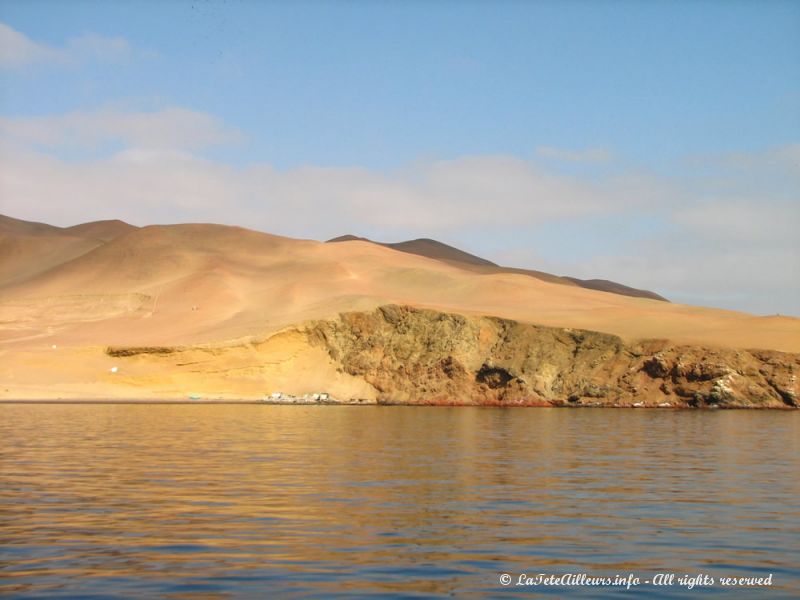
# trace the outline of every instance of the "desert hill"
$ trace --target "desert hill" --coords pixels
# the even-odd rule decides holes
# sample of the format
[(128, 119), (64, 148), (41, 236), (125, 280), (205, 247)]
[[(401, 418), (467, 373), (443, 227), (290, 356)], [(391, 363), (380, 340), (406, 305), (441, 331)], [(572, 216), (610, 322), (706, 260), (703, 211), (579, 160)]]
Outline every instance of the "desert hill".
[[(320, 341), (329, 327), (320, 325), (311, 336), (308, 323), (334, 322), (342, 313), (367, 315), (385, 305), (410, 306), (477, 320), (487, 315), (525, 324), (602, 332), (635, 349), (642, 339), (662, 339), (678, 344), (731, 349), (758, 348), (770, 351), (800, 352), (800, 318), (758, 317), (739, 312), (689, 306), (583, 288), (484, 265), (419, 255), (360, 240), (326, 243), (282, 237), (235, 227), (206, 224), (132, 227), (113, 220), (65, 229), (3, 218), (0, 225), (0, 367), (0, 397), (173, 396), (191, 389), (223, 391), (229, 397), (260, 394), (275, 386), (289, 391), (305, 384), (355, 397), (376, 398), (376, 387), (349, 367), (368, 357), (349, 357), (348, 367), (333, 357), (332, 341)], [(166, 348), (162, 351), (107, 354), (106, 348)], [(342, 335), (356, 339), (365, 334), (354, 317)], [(108, 370), (122, 361), (124, 368), (113, 377)], [(410, 359), (419, 353), (413, 346), (403, 347)], [(419, 323), (424, 340), (430, 318)], [(381, 352), (379, 347), (359, 347), (365, 353)]]
[(27, 221), (13, 218), (0, 214), (0, 234), (19, 236), (26, 235), (33, 236), (78, 237), (108, 241), (137, 228), (120, 220), (105, 220), (89, 222), (69, 227), (59, 227), (43, 223)]
[(541, 280), (564, 285), (575, 285), (579, 287), (634, 297), (648, 298), (667, 302), (667, 299), (651, 291), (638, 289), (614, 282), (602, 279), (596, 279), (584, 280), (572, 277), (559, 276), (535, 270), (500, 266), (486, 259), (482, 258), (435, 240), (424, 238), (394, 243), (375, 242), (369, 239), (348, 234), (327, 240), (328, 243), (352, 241), (365, 241), (400, 251), (454, 263), (471, 270), (482, 273), (513, 273), (531, 276)]
[(105, 242), (110, 241), (137, 228), (134, 226), (119, 220), (105, 220), (86, 223), (64, 228), (64, 232), (89, 239), (96, 239)]
[[(629, 338), (666, 338), (689, 343), (785, 350), (800, 349), (800, 320), (784, 317), (761, 318), (737, 312), (687, 306), (603, 292), (536, 278), (523, 270), (486, 271), (490, 266), (429, 257), (361, 240), (327, 243), (281, 237), (236, 227), (207, 224), (132, 227), (109, 220), (66, 229), (5, 219), (3, 228), (21, 231), (20, 235), (3, 234), (12, 241), (27, 240), (24, 249), (4, 249), (0, 262), (6, 269), (24, 270), (26, 274), (0, 283), (0, 304), (26, 305), (29, 318), (21, 320), (8, 313), (0, 336), (14, 340), (13, 330), (24, 321), (26, 327), (40, 328), (44, 321), (54, 331), (70, 332), (86, 342), (117, 343), (199, 342), (246, 336), (310, 319), (330, 317), (348, 311), (373, 308), (386, 303), (406, 304), (472, 314), (488, 314), (533, 323), (596, 330)], [(47, 306), (42, 322), (32, 317), (35, 306)], [(73, 320), (75, 310), (81, 312), (81, 319)], [(62, 315), (59, 306), (70, 305)], [(426, 247), (442, 248), (434, 242)]]
[(24, 221), (0, 215), (0, 285), (28, 278), (83, 255), (118, 236), (136, 228), (121, 221), (99, 221), (66, 228), (62, 228), (40, 223)]

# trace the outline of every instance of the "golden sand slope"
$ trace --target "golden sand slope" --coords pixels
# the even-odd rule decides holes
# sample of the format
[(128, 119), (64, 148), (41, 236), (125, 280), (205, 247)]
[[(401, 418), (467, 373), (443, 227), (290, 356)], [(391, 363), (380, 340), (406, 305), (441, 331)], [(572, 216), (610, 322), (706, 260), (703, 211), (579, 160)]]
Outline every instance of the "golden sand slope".
[(60, 228), (41, 223), (23, 221), (0, 215), (0, 286), (29, 278), (78, 257), (135, 228), (120, 221), (103, 221), (84, 224), (68, 228)]
[[(586, 329), (616, 334), (626, 339), (661, 338), (707, 346), (800, 351), (800, 319), (784, 317), (757, 317), (743, 313), (666, 303), (557, 284), (514, 273), (480, 273), (445, 262), (359, 241), (331, 244), (280, 237), (239, 228), (213, 225), (152, 226), (136, 229), (113, 222), (69, 229), (17, 227), (6, 219), (0, 233), (0, 317), (0, 391), (30, 389), (30, 395), (40, 395), (58, 382), (74, 381), (75, 389), (62, 388), (64, 394), (86, 395), (88, 376), (75, 375), (87, 367), (92, 373), (105, 373), (112, 363), (101, 351), (108, 345), (186, 345), (263, 339), (288, 325), (393, 303), (475, 315), (493, 315), (530, 323)], [(107, 394), (104, 375), (97, 380), (99, 394)], [(316, 361), (302, 353), (309, 373)], [(146, 395), (159, 389), (154, 380)]]
[[(163, 344), (208, 342), (261, 334), (294, 323), (393, 302), (471, 314), (490, 314), (528, 322), (587, 329), (617, 334), (625, 338), (667, 338), (684, 343), (800, 351), (800, 320), (787, 317), (757, 317), (743, 313), (666, 303), (549, 283), (522, 275), (477, 273), (443, 262), (358, 241), (329, 244), (285, 238), (232, 227), (212, 225), (179, 225), (136, 228), (79, 256), (26, 279), (0, 286), (0, 339), (6, 344), (24, 343), (23, 338), (46, 333), (47, 342), (90, 344)], [(15, 257), (4, 257), (3, 264), (17, 264)]]

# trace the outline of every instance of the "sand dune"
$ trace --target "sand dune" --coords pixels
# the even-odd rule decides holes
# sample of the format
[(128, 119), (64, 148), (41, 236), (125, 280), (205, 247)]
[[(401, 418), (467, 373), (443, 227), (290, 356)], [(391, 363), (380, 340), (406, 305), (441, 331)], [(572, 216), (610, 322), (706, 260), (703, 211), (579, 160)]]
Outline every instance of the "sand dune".
[(40, 234), (30, 235), (8, 235), (0, 233), (0, 285), (28, 278), (68, 261), (83, 255), (98, 246), (98, 242), (94, 240), (89, 240), (79, 237), (57, 235), (49, 237)]
[(105, 242), (110, 241), (137, 228), (134, 226), (119, 220), (106, 220), (104, 221), (98, 221), (81, 224), (66, 228), (63, 231), (73, 235), (89, 239), (97, 239)]
[[(54, 232), (36, 225), (20, 225), (20, 229), (35, 229), (45, 248), (55, 240), (70, 239), (77, 229), (98, 239), (98, 227), (124, 232), (76, 257), (24, 278), (0, 284), (0, 308), (4, 317), (0, 336), (10, 345), (44, 333), (80, 344), (191, 343), (255, 336), (304, 320), (329, 317), (343, 311), (369, 309), (384, 303), (402, 303), (470, 314), (491, 314), (533, 323), (598, 330), (628, 338), (667, 338), (682, 342), (732, 347), (753, 347), (800, 351), (800, 320), (791, 318), (760, 318), (737, 312), (672, 304), (557, 284), (514, 272), (490, 272), (466, 269), (448, 260), (438, 260), (358, 240), (331, 244), (291, 239), (233, 227), (198, 224), (136, 228), (109, 222)], [(5, 255), (3, 263), (17, 264), (13, 255)]]
[(0, 215), (0, 234), (23, 235), (59, 235), (64, 229), (47, 224), (22, 220), (9, 217), (4, 215)]
[(79, 257), (122, 234), (136, 228), (121, 221), (103, 221), (88, 223), (66, 228), (61, 228), (41, 223), (23, 221), (0, 215), (0, 286), (29, 278)]

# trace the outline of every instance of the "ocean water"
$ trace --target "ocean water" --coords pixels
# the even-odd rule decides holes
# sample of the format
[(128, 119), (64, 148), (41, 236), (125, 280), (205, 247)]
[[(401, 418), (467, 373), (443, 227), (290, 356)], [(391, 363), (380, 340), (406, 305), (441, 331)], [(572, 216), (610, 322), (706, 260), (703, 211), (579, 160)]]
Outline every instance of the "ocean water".
[[(305, 406), (231, 405), (42, 405), (0, 404), (0, 596), (12, 598), (356, 598), (519, 597), (800, 598), (800, 412)], [(641, 579), (637, 586), (516, 585), (523, 574), (535, 581), (539, 574)], [(720, 577), (770, 577), (771, 587), (723, 586)], [(659, 574), (676, 577), (671, 584), (652, 585)], [(714, 584), (689, 586), (700, 576), (714, 577)]]

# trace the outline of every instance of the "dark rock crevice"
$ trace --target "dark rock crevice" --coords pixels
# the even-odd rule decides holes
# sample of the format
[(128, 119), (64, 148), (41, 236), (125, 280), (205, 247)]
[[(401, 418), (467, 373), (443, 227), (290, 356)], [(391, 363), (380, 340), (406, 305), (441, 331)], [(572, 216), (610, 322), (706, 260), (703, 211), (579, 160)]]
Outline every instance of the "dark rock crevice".
[(485, 364), (478, 370), (475, 376), (476, 382), (484, 384), (492, 389), (505, 388), (515, 377), (506, 370), (502, 368), (491, 367)]

